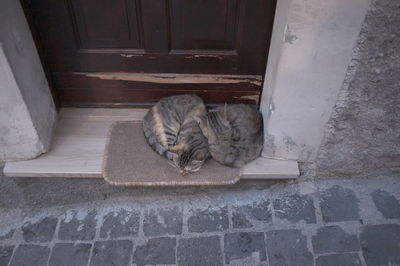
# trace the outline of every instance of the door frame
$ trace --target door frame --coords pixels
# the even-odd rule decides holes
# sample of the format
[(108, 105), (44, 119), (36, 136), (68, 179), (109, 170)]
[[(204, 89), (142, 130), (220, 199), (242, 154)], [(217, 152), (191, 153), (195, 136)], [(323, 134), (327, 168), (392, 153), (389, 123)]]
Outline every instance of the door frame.
[[(354, 1), (340, 0), (332, 0), (328, 1), (312, 0), (308, 1), (306, 6), (303, 0), (278, 0), (270, 47), (262, 97), (260, 107), (264, 117), (265, 144), (263, 153), (263, 157), (312, 162), (316, 159), (318, 150), (323, 138), (327, 122), (334, 112), (334, 107), (346, 76), (346, 72), (351, 60), (354, 48), (366, 14), (372, 0), (358, 0)], [(24, 35), (24, 38), (33, 38), (26, 35), (28, 25), (26, 21), (21, 24), (21, 29), (17, 28), (11, 29), (15, 32), (11, 37), (13, 41), (22, 47), (29, 44), (17, 42), (21, 39), (18, 34)], [(31, 107), (38, 106), (42, 104), (37, 98), (24, 97), (23, 102)], [(22, 8), (20, 4), (11, 4), (12, 0), (2, 2), (14, 6), (17, 19), (26, 20), (20, 15)], [(7, 57), (19, 56), (17, 52), (0, 47)], [(28, 113), (27, 118), (33, 125), (37, 125), (37, 116)], [(46, 89), (47, 84), (40, 87), (31, 86), (30, 91), (39, 90), (42, 94)], [(19, 66), (13, 66), (12, 59), (1, 63), (5, 64), (15, 70)], [(40, 125), (43, 127), (54, 128), (55, 122)], [(24, 88), (16, 86), (19, 95), (23, 95)], [(0, 43), (2, 35), (9, 37), (10, 33), (4, 34), (0, 31)], [(15, 74), (11, 73), (9, 79), (14, 79)], [(46, 69), (38, 60), (39, 67)], [(36, 63), (27, 61), (28, 66)], [(44, 149), (38, 149), (38, 156)], [(32, 130), (44, 130), (36, 127)], [(47, 87), (48, 95), (52, 92)], [(22, 152), (19, 158), (24, 159)], [(11, 31), (5, 27), (3, 31)], [(48, 104), (50, 113), (52, 107)], [(51, 134), (46, 137), (51, 139)], [(296, 75), (299, 71), (302, 75)]]

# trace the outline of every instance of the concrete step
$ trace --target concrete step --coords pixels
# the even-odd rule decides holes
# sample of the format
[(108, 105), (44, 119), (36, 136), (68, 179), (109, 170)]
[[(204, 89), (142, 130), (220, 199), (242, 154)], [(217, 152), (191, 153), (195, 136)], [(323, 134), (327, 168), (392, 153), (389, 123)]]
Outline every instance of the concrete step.
[[(4, 169), (4, 175), (14, 177), (48, 177), (95, 178), (102, 178), (102, 168), (103, 156), (108, 131), (111, 124), (116, 121), (128, 121), (141, 120), (146, 112), (146, 109), (113, 109), (91, 108), (64, 108), (60, 111), (59, 118), (51, 150), (35, 159), (26, 161), (11, 162), (7, 162)], [(242, 170), (241, 179), (293, 179), (299, 177), (299, 171), (297, 161), (276, 160), (261, 157), (245, 166)]]

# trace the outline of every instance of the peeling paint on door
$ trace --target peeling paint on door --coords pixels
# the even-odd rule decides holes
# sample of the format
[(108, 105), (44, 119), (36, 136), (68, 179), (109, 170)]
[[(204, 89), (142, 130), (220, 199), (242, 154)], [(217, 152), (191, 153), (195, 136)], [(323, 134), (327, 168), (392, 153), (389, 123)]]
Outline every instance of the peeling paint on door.
[(261, 86), (262, 76), (254, 75), (249, 76), (227, 75), (198, 75), (176, 74), (148, 74), (126, 73), (85, 73), (79, 72), (75, 74), (82, 75), (88, 77), (92, 77), (101, 79), (106, 80), (118, 80), (131, 81), (146, 82), (166, 84), (191, 84), (200, 83), (204, 84), (217, 83), (229, 84), (246, 83), (255, 84), (253, 85)]

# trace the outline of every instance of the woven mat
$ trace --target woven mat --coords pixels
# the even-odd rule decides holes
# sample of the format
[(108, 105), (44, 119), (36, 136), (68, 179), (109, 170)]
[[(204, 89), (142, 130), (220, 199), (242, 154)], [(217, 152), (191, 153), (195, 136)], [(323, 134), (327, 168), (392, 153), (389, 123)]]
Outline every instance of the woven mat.
[(145, 139), (142, 130), (142, 122), (136, 121), (125, 121), (123, 122), (116, 122), (111, 126), (104, 155), (103, 166), (103, 175), (105, 180), (112, 185), (125, 186), (167, 186), (224, 185), (236, 183), (239, 179), (240, 174), (240, 170), (223, 166), (211, 159), (206, 162), (198, 172), (189, 174), (182, 176), (170, 165), (168, 160), (160, 156), (150, 148)]

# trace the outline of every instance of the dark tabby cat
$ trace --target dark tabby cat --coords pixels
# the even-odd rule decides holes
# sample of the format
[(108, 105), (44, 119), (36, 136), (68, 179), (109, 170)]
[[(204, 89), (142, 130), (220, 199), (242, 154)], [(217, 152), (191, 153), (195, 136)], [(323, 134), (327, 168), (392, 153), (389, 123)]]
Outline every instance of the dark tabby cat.
[(147, 141), (154, 151), (163, 156), (173, 161), (173, 166), (182, 174), (198, 171), (205, 161), (209, 156), (209, 152), (207, 146), (207, 140), (204, 136), (196, 121), (196, 117), (205, 116), (206, 112), (206, 108), (201, 98), (195, 95), (177, 95), (162, 99), (150, 109), (144, 118), (143, 125), (144, 134)]
[(213, 159), (224, 165), (232, 167), (241, 167), (259, 156), (263, 146), (263, 122), (261, 113), (254, 108), (243, 104), (224, 105), (210, 111), (206, 116), (197, 119), (203, 133), (208, 140), (209, 150)]

